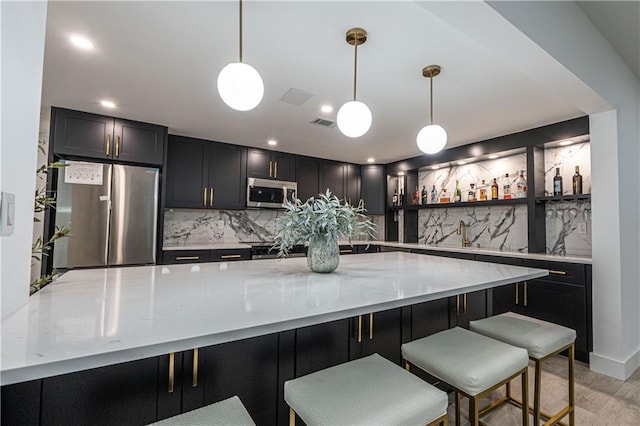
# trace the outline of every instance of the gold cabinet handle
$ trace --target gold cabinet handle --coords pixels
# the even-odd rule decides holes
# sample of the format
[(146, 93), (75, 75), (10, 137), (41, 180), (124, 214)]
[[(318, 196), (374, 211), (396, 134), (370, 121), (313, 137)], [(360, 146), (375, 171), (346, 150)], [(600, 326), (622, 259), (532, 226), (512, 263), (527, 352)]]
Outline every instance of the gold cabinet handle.
[(341, 251), (340, 249), (340, 254), (346, 254), (353, 253), (353, 249), (342, 249)]
[(272, 161), (270, 161), (269, 164), (269, 178), (273, 177), (272, 176)]
[(528, 297), (527, 284), (526, 280), (523, 284), (524, 288), (524, 306), (526, 307), (528, 303)]
[(274, 176), (272, 177), (277, 178), (277, 174), (278, 166), (277, 160), (275, 163), (274, 161)]
[(198, 348), (194, 348), (193, 353), (193, 360), (192, 381), (192, 387), (197, 387), (198, 385), (198, 368), (199, 370), (198, 361), (199, 350)]
[(203, 204), (206, 208), (207, 204), (207, 187), (204, 187), (203, 190)]
[(362, 340), (362, 315), (359, 315), (358, 318), (358, 327), (357, 340), (359, 344)]
[(458, 295), (456, 295), (456, 316), (459, 316), (460, 312), (460, 296)]
[(213, 206), (214, 198), (214, 188), (210, 188), (210, 206)]
[(169, 354), (169, 376), (168, 389), (168, 393), (173, 393), (174, 391), (175, 369), (175, 352), (174, 354), (173, 352)]
[(463, 296), (463, 313), (467, 313), (467, 294), (466, 292)]
[(519, 283), (515, 283), (515, 304), (518, 305), (519, 303), (519, 290), (518, 292)]
[(567, 273), (566, 271), (554, 270), (549, 270), (550, 275), (551, 274), (560, 275), (567, 275)]
[(110, 155), (110, 149), (111, 137), (110, 133), (107, 133), (106, 142), (106, 152), (105, 152), (107, 156)]
[(200, 256), (178, 256), (174, 259), (177, 260), (199, 260), (200, 258)]
[(117, 157), (119, 156), (120, 148), (120, 135), (116, 136), (115, 152), (115, 156)]
[(369, 316), (369, 339), (372, 340), (373, 338), (373, 313), (370, 313)]
[(240, 258), (243, 256), (240, 254), (232, 254), (228, 255), (221, 255), (220, 258), (223, 259), (227, 259)]

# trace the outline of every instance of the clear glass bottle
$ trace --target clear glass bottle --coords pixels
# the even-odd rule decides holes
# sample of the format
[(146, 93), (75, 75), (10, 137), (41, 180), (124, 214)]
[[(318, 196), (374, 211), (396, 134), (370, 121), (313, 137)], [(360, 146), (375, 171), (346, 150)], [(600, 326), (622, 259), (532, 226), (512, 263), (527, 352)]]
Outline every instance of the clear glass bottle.
[(479, 200), (482, 201), (487, 201), (487, 187), (485, 183), (485, 180), (482, 180), (481, 185), (479, 188)]
[(526, 198), (527, 190), (527, 184), (526, 180), (524, 176), (524, 170), (521, 170), (519, 175), (515, 183), (516, 187), (516, 198)]
[(435, 185), (433, 185), (431, 191), (430, 195), (430, 199), (432, 204), (436, 204), (438, 201), (438, 193), (436, 189)]
[(582, 186), (582, 177), (579, 172), (579, 166), (575, 166), (575, 173), (572, 180), (573, 188), (573, 194), (578, 195), (583, 193)]
[(469, 202), (473, 202), (477, 201), (477, 199), (475, 185), (474, 183), (471, 183), (470, 186), (468, 193), (467, 201)]
[(428, 200), (428, 193), (424, 184), (421, 193), (421, 203), (422, 205), (426, 205)]
[(461, 202), (462, 200), (462, 194), (459, 185), (459, 180), (456, 180), (456, 183), (454, 195), (454, 202)]
[(398, 206), (398, 195), (397, 190), (394, 189), (394, 193), (392, 199), (392, 206)]
[(509, 173), (506, 173), (505, 178), (506, 180), (504, 185), (503, 186), (503, 199), (507, 200), (512, 198), (511, 195), (510, 184)]
[(445, 187), (442, 191), (439, 202), (442, 203), (450, 203), (451, 200), (450, 199), (447, 193), (446, 189)]

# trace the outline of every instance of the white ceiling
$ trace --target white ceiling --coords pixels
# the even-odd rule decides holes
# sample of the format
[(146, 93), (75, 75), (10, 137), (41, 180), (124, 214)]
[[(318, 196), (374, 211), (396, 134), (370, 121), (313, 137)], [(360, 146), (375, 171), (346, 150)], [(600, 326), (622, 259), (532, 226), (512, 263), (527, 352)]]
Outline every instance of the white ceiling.
[[(505, 61), (434, 16), (414, 2), (318, 2), (244, 2), (244, 61), (258, 69), (265, 83), (265, 95), (261, 104), (251, 112), (236, 112), (223, 105), (214, 86), (218, 72), (226, 63), (238, 60), (238, 2), (49, 2), (48, 9), (43, 90), (43, 106), (59, 106), (167, 125), (170, 133), (264, 148), (268, 138), (279, 140), (278, 150), (364, 164), (369, 156), (382, 163), (419, 155), (414, 136), (428, 122), (428, 80), (421, 76), (422, 67), (435, 63), (442, 66), (442, 74), (434, 80), (434, 120), (448, 131), (450, 147), (584, 115), (578, 108), (541, 86)], [(367, 135), (353, 140), (342, 135), (337, 128), (326, 128), (308, 123), (319, 116), (334, 120), (336, 112), (322, 115), (320, 105), (330, 102), (336, 109), (352, 95), (353, 48), (344, 41), (345, 30), (358, 25), (368, 30), (369, 40), (358, 49), (358, 99), (368, 104), (373, 114), (373, 124)], [(305, 90), (315, 95), (299, 107), (278, 100), (290, 88)], [(94, 41), (95, 49), (89, 52), (76, 50), (68, 41), (69, 34), (82, 33)], [(98, 103), (102, 99), (113, 99), (119, 106), (114, 110), (106, 110)]]

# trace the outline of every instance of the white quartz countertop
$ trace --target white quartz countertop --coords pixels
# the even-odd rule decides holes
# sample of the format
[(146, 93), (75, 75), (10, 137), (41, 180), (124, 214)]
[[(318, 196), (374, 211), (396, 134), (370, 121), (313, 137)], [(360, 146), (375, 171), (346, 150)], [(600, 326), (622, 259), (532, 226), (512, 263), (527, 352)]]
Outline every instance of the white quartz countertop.
[(329, 275), (309, 272), (305, 258), (296, 258), (182, 265), (151, 266), (70, 271), (30, 298), (28, 304), (2, 321), (2, 358), (0, 378), (3, 385), (56, 375), (291, 329), (446, 297), (465, 292), (484, 289), (548, 275), (546, 270), (397, 252), (341, 256), (339, 268)]

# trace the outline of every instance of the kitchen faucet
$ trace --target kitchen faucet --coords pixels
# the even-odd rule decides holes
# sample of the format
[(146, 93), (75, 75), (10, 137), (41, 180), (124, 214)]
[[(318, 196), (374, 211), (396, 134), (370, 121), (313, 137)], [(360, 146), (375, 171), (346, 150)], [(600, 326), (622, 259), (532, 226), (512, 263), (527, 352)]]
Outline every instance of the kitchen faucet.
[(469, 247), (472, 243), (468, 240), (466, 231), (466, 227), (465, 223), (461, 220), (460, 221), (457, 230), (457, 235), (462, 235), (462, 247)]

